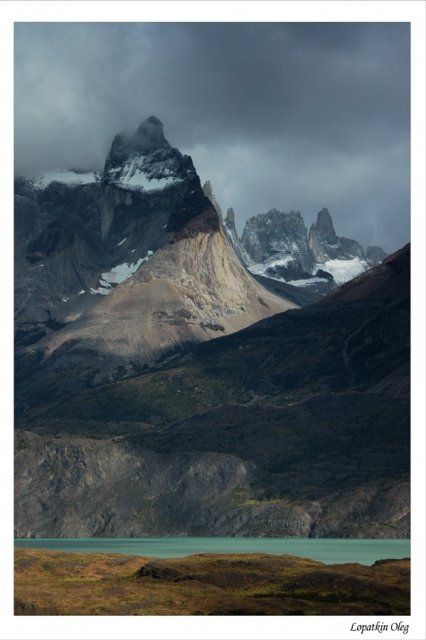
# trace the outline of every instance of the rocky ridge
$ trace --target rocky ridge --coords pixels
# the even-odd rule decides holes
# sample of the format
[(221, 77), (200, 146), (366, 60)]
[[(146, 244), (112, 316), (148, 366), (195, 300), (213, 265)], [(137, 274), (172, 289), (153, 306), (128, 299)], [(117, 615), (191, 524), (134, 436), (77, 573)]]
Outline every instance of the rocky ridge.
[(253, 275), (270, 278), (293, 286), (302, 287), (322, 295), (382, 261), (386, 255), (380, 247), (368, 247), (365, 252), (358, 242), (336, 235), (330, 213), (325, 207), (318, 213), (316, 222), (312, 225), (308, 233), (300, 212), (294, 211), (284, 212), (274, 209), (248, 219), (240, 239), (236, 230), (233, 209), (225, 220), (225, 227), (237, 254)]

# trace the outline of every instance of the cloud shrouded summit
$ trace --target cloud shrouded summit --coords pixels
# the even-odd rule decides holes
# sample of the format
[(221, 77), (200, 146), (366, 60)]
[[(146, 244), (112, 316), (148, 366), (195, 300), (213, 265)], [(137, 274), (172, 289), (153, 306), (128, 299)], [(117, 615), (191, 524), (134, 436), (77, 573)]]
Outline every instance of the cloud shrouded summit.
[(15, 156), (17, 173), (31, 175), (55, 168), (102, 169), (114, 135), (122, 131), (133, 132), (150, 113), (161, 119), (168, 142), (191, 156), (202, 181), (210, 179), (223, 210), (233, 206), (240, 231), (246, 218), (272, 208), (301, 210), (308, 225), (324, 206), (330, 210), (338, 234), (356, 238), (364, 244), (380, 244), (389, 252), (409, 240), (409, 25), (404, 23), (241, 23), (148, 23), (144, 24), (84, 23), (23, 23), (15, 25)]

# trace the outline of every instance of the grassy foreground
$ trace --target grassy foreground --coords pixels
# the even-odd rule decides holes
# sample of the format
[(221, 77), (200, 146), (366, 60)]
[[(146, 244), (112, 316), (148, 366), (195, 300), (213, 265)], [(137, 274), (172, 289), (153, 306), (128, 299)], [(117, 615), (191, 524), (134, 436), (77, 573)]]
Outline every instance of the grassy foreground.
[(244, 554), (203, 554), (171, 559), (146, 558), (116, 554), (65, 553), (34, 549), (15, 549), (15, 615), (351, 615), (408, 615), (410, 611), (410, 563), (409, 559), (378, 561), (371, 567), (353, 563), (332, 565), (290, 555)]

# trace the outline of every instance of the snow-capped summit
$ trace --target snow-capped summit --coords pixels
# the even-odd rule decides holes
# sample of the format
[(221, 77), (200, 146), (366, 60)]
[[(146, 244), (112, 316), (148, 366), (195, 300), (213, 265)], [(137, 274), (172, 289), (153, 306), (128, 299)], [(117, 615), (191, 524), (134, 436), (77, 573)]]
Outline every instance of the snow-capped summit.
[(99, 370), (98, 356), (102, 358), (102, 376), (113, 375), (117, 365), (135, 372), (134, 363), (144, 366), (184, 346), (241, 329), (251, 323), (295, 305), (265, 289), (244, 269), (229, 243), (216, 210), (212, 188), (206, 198), (190, 157), (183, 155), (166, 141), (161, 122), (151, 115), (132, 135), (122, 134), (114, 137), (103, 174), (90, 185), (78, 171), (39, 188), (27, 180), (18, 178), (15, 185), (15, 256), (17, 327), (16, 346), (22, 349), (22, 371), (32, 349), (43, 348), (48, 356), (64, 344), (63, 366), (68, 367), (70, 348), (84, 372)]
[(164, 136), (163, 126), (159, 119), (154, 116), (145, 119), (133, 134), (121, 133), (115, 136), (105, 164), (103, 180), (105, 184), (114, 184), (123, 188), (147, 191), (155, 191), (177, 185), (181, 182), (195, 177), (196, 173), (190, 157), (182, 155), (178, 149), (172, 147)]
[(367, 269), (381, 262), (386, 255), (380, 247), (369, 247), (366, 254), (357, 241), (336, 235), (331, 215), (327, 208), (323, 208), (317, 215), (317, 222), (310, 227), (309, 236), (301, 212), (294, 211), (284, 212), (272, 209), (266, 213), (254, 216), (247, 220), (240, 240), (236, 231), (233, 211), (229, 209), (224, 225), (237, 253), (242, 261), (255, 276), (263, 276), (289, 284), (305, 288), (320, 294), (328, 293), (330, 289), (355, 277)]

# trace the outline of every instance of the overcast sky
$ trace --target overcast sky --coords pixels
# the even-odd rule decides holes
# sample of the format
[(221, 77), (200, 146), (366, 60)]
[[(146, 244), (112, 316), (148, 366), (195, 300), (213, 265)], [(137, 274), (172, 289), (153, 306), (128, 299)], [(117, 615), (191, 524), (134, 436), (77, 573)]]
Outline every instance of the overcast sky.
[(409, 94), (409, 23), (230, 23), (178, 24), (17, 23), (15, 27), (15, 161), (17, 173), (31, 175), (55, 168), (102, 168), (113, 135), (122, 130), (132, 131), (151, 113), (162, 119), (168, 141), (191, 156), (202, 181), (210, 179), (223, 210), (233, 206), (240, 233), (246, 218), (272, 208), (301, 210), (308, 227), (322, 207), (329, 207), (338, 234), (359, 240), (363, 245), (376, 244), (391, 252), (409, 241)]

